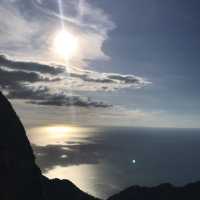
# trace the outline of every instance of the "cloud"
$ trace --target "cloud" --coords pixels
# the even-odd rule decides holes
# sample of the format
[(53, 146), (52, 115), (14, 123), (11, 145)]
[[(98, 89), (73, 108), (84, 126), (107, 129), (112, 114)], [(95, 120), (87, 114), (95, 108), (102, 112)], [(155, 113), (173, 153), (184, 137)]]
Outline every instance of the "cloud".
[(70, 75), (70, 78), (73, 84), (73, 89), (79, 91), (114, 91), (127, 88), (131, 88), (136, 89), (144, 87), (150, 84), (152, 83), (150, 82), (144, 78), (130, 74), (126, 75), (113, 73), (103, 73), (95, 71), (89, 70), (84, 70), (76, 68), (72, 68)]
[(25, 61), (19, 61), (12, 59), (7, 56), (2, 54), (1, 56), (0, 54), (0, 66), (1, 66), (16, 70), (23, 70), (35, 72), (46, 73), (54, 75), (56, 75), (64, 72), (64, 67), (56, 67), (52, 65), (43, 64), (35, 62)]
[(56, 32), (62, 29), (61, 20), (64, 25), (66, 30), (73, 33), (78, 38), (80, 47), (78, 52), (68, 63), (77, 66), (83, 65), (87, 65), (89, 61), (99, 59), (107, 59), (109, 58), (102, 49), (103, 44), (109, 36), (109, 32), (115, 28), (115, 25), (107, 14), (101, 9), (96, 7), (86, 0), (77, 0), (61, 1), (62, 3), (61, 7), (63, 15), (60, 13), (58, 1), (50, 0), (45, 0), (41, 1), (33, 0), (32, 1), (22, 0), (12, 1), (0, 0), (0, 20), (1, 28), (0, 26), (1, 39), (0, 37), (1, 50), (11, 55), (15, 55), (19, 58), (25, 58), (31, 60), (39, 60), (47, 62), (48, 61), (59, 63), (64, 63), (64, 61), (56, 56), (53, 50), (53, 39)]
[(140, 88), (146, 86), (151, 83), (144, 78), (137, 76), (131, 74), (127, 75), (112, 73), (106, 73), (83, 69), (75, 67), (69, 67), (69, 73), (66, 69), (67, 66), (44, 63), (28, 61), (29, 60), (23, 61), (17, 60), (2, 54), (0, 56), (1, 78), (1, 85), (5, 85), (7, 81), (8, 82), (15, 82), (13, 83), (22, 82), (32, 83), (41, 82), (41, 86), (48, 87), (53, 91), (54, 86), (49, 87), (48, 81), (56, 82), (55, 86), (55, 90), (59, 90), (66, 89), (64, 90), (83, 91), (113, 91), (125, 88)]
[(77, 94), (69, 95), (72, 91), (74, 93), (83, 91), (92, 92), (102, 91), (104, 92), (117, 90), (127, 88), (140, 88), (150, 84), (144, 78), (133, 75), (125, 75), (110, 73), (100, 73), (100, 72), (71, 67), (70, 69), (70, 73), (65, 70), (65, 66), (34, 62), (30, 61), (23, 61), (12, 59), (12, 58), (2, 54), (0, 57), (0, 87), (4, 90), (6, 90), (7, 96), (12, 99), (25, 99), (29, 103), (41, 105), (72, 106), (106, 108), (112, 105), (101, 101), (94, 101), (87, 97), (83, 97)]
[(26, 45), (30, 43), (31, 39), (31, 38), (37, 30), (37, 24), (32, 22), (25, 19), (18, 9), (14, 6), (14, 2), (10, 1), (2, 0), (0, 2), (0, 25), (1, 23), (0, 30), (1, 36), (0, 40), (1, 46), (1, 50), (8, 50), (8, 52), (10, 48), (16, 48), (20, 49), (21, 47)]
[(28, 82), (32, 83), (40, 81), (43, 81), (43, 77), (42, 79), (38, 74), (32, 72), (26, 73), (28, 72), (16, 71), (7, 71), (6, 69), (0, 68), (0, 85), (3, 87), (14, 87), (14, 84), (18, 84), (17, 83), (22, 81), (24, 82), (28, 81)]
[(56, 78), (53, 78), (45, 77), (37, 73), (32, 72), (18, 71), (10, 71), (5, 68), (0, 67), (0, 87), (4, 89), (8, 89), (12, 90), (20, 87), (21, 84), (21, 87), (27, 83), (31, 83), (46, 82), (52, 82), (60, 80)]
[(22, 99), (27, 100), (27, 103), (35, 104), (39, 105), (68, 106), (91, 107), (102, 108), (110, 107), (111, 105), (101, 101), (94, 101), (89, 98), (76, 95), (70, 95), (65, 94), (61, 91), (55, 93), (51, 92), (51, 86), (48, 86), (50, 82), (53, 83), (58, 83), (63, 80), (61, 79), (63, 78), (54, 76), (54, 74), (59, 74), (63, 72), (63, 68), (57, 68), (53, 66), (38, 63), (18, 61), (14, 61), (9, 59), (2, 55), (0, 58), (0, 88), (6, 92), (8, 98), (13, 99)]
[[(49, 89), (45, 87), (40, 86), (35, 88), (21, 84), (17, 82), (10, 82), (6, 84), (4, 83), (5, 86), (4, 89), (6, 88), (8, 92), (7, 97), (11, 99), (20, 99), (27, 100), (26, 103), (47, 106), (76, 106), (90, 108), (88, 107), (103, 108), (111, 107), (113, 105), (104, 102), (102, 101), (95, 101), (88, 97), (76, 96), (67, 96), (66, 94), (58, 93), (51, 93)], [(0, 73), (1, 75), (1, 70)], [(1, 86), (1, 81), (0, 84)]]
[(112, 74), (108, 74), (107, 77), (112, 80), (114, 81), (118, 81), (125, 84), (136, 84), (145, 83), (144, 79), (141, 78), (133, 75), (128, 75)]
[(91, 72), (87, 71), (82, 72), (84, 73), (70, 73), (70, 76), (76, 78), (78, 78), (82, 80), (87, 82), (100, 83), (114, 83), (113, 80), (110, 79), (105, 76), (106, 77), (98, 77), (94, 78), (94, 72), (90, 71)]
[[(2, 53), (0, 55), (0, 85), (1, 89), (5, 90), (9, 98), (18, 99), (25, 99), (30, 103), (44, 105), (50, 105), (69, 106), (72, 104), (77, 106), (94, 107), (108, 107), (111, 105), (100, 101), (94, 101), (87, 97), (82, 97), (79, 93), (88, 92), (86, 93), (115, 91), (128, 88), (134, 89), (143, 87), (151, 83), (141, 77), (130, 74), (126, 75), (120, 74), (99, 72), (94, 70), (87, 70), (80, 67), (87, 66), (91, 60), (104, 59), (104, 60), (109, 58), (102, 49), (103, 43), (108, 39), (110, 31), (115, 28), (115, 24), (109, 15), (89, 1), (85, 0), (77, 0), (61, 1), (62, 5), (59, 5), (57, 1), (51, 0), (44, 0), (40, 1), (36, 0), (29, 1), (25, 0), (0, 0), (0, 32), (1, 36), (0, 41)], [(53, 53), (53, 40), (56, 32), (61, 30), (63, 24), (66, 30), (74, 34), (78, 39), (80, 48), (77, 53), (67, 64)], [(69, 95), (72, 91), (74, 95)], [(63, 13), (61, 16), (61, 8)]]
[(8, 98), (13, 99), (20, 99), (27, 100), (26, 103), (39, 105), (46, 106), (75, 106), (88, 108), (92, 107), (99, 108), (105, 108), (110, 107), (113, 105), (104, 102), (102, 101), (95, 101), (88, 97), (76, 96), (68, 96), (65, 94), (54, 93), (50, 93), (49, 89), (44, 87), (33, 88), (24, 86), (19, 84), (17, 84), (11, 89), (7, 91), (9, 91), (7, 95)]
[[(103, 84), (111, 84), (110, 87), (111, 85), (110, 90), (114, 90), (115, 87), (111, 88), (112, 86), (117, 85), (123, 85), (127, 85), (127, 87), (131, 86), (140, 87), (144, 85), (150, 83), (142, 78), (134, 75), (125, 75), (110, 73), (101, 73), (93, 71), (86, 70), (82, 70), (77, 68), (71, 68), (70, 78), (74, 78), (79, 79), (85, 82), (89, 82)], [(17, 70), (22, 70), (34, 72), (39, 72), (45, 74), (57, 75), (65, 72), (65, 67), (63, 66), (55, 66), (53, 65), (34, 62), (28, 61), (22, 61), (14, 60), (2, 54), (1, 56), (0, 54), (0, 66), (6, 67), (10, 69)], [(108, 90), (109, 87), (102, 85), (103, 86), (98, 89), (102, 90), (105, 88)], [(28, 74), (30, 75), (34, 75), (32, 78), (37, 75), (32, 73), (33, 74)], [(31, 78), (30, 81), (31, 83)]]
[(18, 83), (16, 88), (12, 88), (8, 90), (8, 92), (7, 97), (11, 99), (16, 99), (31, 100), (29, 99), (36, 100), (40, 100), (44, 98), (44, 95), (47, 95), (49, 91), (48, 88), (42, 87), (34, 88), (28, 87), (24, 85), (20, 84), (19, 85)]
[(50, 95), (44, 100), (39, 100), (37, 101), (33, 100), (28, 102), (28, 103), (40, 105), (44, 105), (51, 106), (51, 105), (58, 106), (72, 106), (87, 107), (104, 108), (110, 107), (113, 105), (100, 101), (96, 101), (92, 100), (88, 97), (76, 96), (69, 96), (63, 95), (57, 94), (59, 95), (54, 94), (56, 95)]

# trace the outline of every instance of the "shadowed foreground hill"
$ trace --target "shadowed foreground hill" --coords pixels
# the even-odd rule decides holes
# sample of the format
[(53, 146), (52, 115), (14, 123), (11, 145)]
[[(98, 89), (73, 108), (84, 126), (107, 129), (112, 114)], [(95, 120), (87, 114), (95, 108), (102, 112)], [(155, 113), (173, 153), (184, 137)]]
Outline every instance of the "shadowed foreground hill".
[[(67, 180), (54, 179), (50, 180), (42, 175), (40, 170), (35, 163), (35, 158), (32, 149), (28, 140), (23, 126), (8, 100), (0, 93), (0, 132), (1, 136), (0, 141), (0, 200), (73, 200), (93, 200), (97, 199), (85, 193), (75, 186), (74, 184)], [(169, 184), (163, 184), (159, 186), (150, 188), (135, 186), (129, 188), (109, 198), (109, 200), (182, 200), (200, 200), (200, 182), (190, 184), (184, 187), (174, 187)]]

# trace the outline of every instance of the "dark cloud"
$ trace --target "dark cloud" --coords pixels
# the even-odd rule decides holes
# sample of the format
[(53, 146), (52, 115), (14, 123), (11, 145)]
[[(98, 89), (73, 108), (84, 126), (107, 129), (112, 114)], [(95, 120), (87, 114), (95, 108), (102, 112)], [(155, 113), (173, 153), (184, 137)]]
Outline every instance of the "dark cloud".
[(88, 107), (105, 108), (113, 106), (111, 105), (101, 101), (96, 101), (92, 100), (89, 98), (87, 98), (79, 96), (68, 96), (59, 94), (57, 95), (48, 95), (47, 99), (43, 100), (33, 100), (28, 102), (32, 104), (42, 105), (46, 105), (51, 106), (49, 105), (60, 106), (75, 106), (84, 107)]
[(94, 78), (90, 77), (92, 76), (91, 72), (90, 74), (86, 73), (85, 74), (71, 73), (70, 76), (77, 78), (79, 78), (84, 81), (90, 82), (101, 83), (114, 83), (114, 81), (108, 78)]
[(64, 94), (52, 94), (50, 93), (48, 88), (46, 87), (40, 87), (36, 89), (30, 88), (28, 88), (22, 85), (18, 84), (15, 87), (15, 89), (11, 89), (8, 94), (7, 97), (11, 99), (25, 99), (27, 103), (40, 105), (49, 106), (71, 106), (88, 107), (105, 108), (113, 106), (111, 105), (101, 101), (94, 101), (87, 97), (75, 96), (68, 96)]
[[(85, 70), (77, 68), (71, 68), (71, 72), (66, 76), (66, 71), (64, 66), (60, 66), (58, 67), (47, 64), (43, 64), (35, 62), (23, 61), (19, 61), (12, 59), (4, 55), (0, 55), (0, 88), (6, 91), (8, 98), (13, 99), (24, 99), (28, 103), (40, 105), (55, 106), (72, 106), (89, 107), (104, 108), (111, 107), (111, 105), (101, 101), (94, 101), (87, 97), (83, 97), (78, 95), (70, 96), (66, 92), (71, 89), (72, 85), (74, 91), (113, 91), (125, 88), (132, 87), (140, 87), (149, 84), (143, 78), (132, 75), (125, 75), (109, 73), (102, 73), (94, 71), (89, 70)], [(54, 82), (55, 85), (49, 84)]]
[(87, 82), (102, 83), (119, 84), (143, 84), (146, 82), (140, 77), (138, 77), (134, 75), (123, 75), (119, 74), (105, 73), (99, 74), (93, 71), (84, 71), (84, 73), (71, 73), (70, 76), (81, 79), (82, 80)]
[(137, 77), (133, 75), (125, 75), (115, 74), (111, 74), (113, 75), (108, 75), (108, 79), (109, 78), (114, 81), (116, 80), (119, 81), (123, 82), (125, 84), (133, 84), (137, 83), (140, 84), (142, 80), (142, 79)]
[(45, 86), (41, 86), (35, 87), (31, 86), (30, 84), (41, 82), (50, 82), (60, 80), (58, 79), (49, 78), (39, 75), (40, 74), (34, 72), (18, 71), (9, 71), (3, 68), (0, 68), (0, 87), (7, 90), (7, 97), (11, 99), (22, 99), (27, 100), (27, 103), (35, 104), (39, 105), (58, 106), (70, 106), (91, 107), (95, 107), (104, 108), (109, 107), (112, 105), (99, 101), (94, 101), (89, 98), (84, 98), (80, 96), (68, 96), (64, 94), (60, 93), (58, 93), (54, 94), (50, 93), (49, 88)]
[[(59, 66), (59, 67), (55, 65), (43, 64), (35, 62), (22, 61), (18, 61), (9, 58), (4, 55), (0, 55), (0, 67), (6, 68), (10, 71), (12, 70), (25, 72), (31, 72), (38, 73), (46, 77), (49, 76), (49, 79), (59, 81), (59, 78), (66, 82), (64, 83), (65, 87), (69, 82), (73, 83), (73, 90), (78, 91), (112, 91), (119, 90), (125, 88), (139, 88), (147, 85), (151, 82), (146, 81), (144, 78), (129, 74), (129, 75), (116, 74), (112, 73), (101, 73), (96, 71), (86, 70), (81, 69), (72, 67), (68, 76), (64, 66)], [(30, 75), (24, 78), (28, 81), (32, 83), (32, 79), (37, 78), (35, 77), (39, 75), (34, 74), (29, 80)]]
[(1, 68), (0, 69), (0, 83), (1, 87), (5, 88), (6, 87), (11, 88), (15, 87), (15, 85), (22, 81), (25, 82), (27, 81), (31, 83), (37, 82), (42, 80), (39, 76), (38, 74), (32, 72), (30, 73), (19, 71), (7, 71)]
[(0, 66), (2, 67), (6, 67), (12, 69), (19, 70), (23, 70), (37, 72), (46, 73), (54, 75), (57, 75), (64, 72), (64, 68), (62, 67), (57, 67), (50, 65), (33, 62), (27, 61), (19, 61), (11, 59), (4, 55), (0, 55)]
[(36, 100), (40, 100), (44, 98), (44, 94), (46, 96), (48, 96), (48, 92), (49, 92), (48, 88), (44, 87), (39, 87), (36, 89), (31, 88), (18, 84), (17, 85), (14, 89), (9, 90), (8, 94), (7, 95), (8, 98), (11, 99), (16, 99), (31, 100), (29, 99)]
[[(109, 73), (100, 73), (93, 71), (82, 70), (80, 71), (75, 71), (71, 73), (70, 72), (70, 77), (79, 79), (86, 82), (102, 83), (115, 84), (143, 84), (146, 82), (140, 77), (138, 77), (134, 75), (125, 75)], [(66, 67), (62, 66), (57, 67), (53, 65), (43, 64), (35, 62), (23, 61), (18, 61), (11, 59), (4, 55), (0, 55), (0, 67), (6, 67), (10, 69), (23, 71), (22, 70), (34, 72), (39, 72), (43, 74), (47, 74), (56, 75), (61, 74), (65, 72), (65, 68)]]
[(5, 87), (14, 87), (14, 85), (19, 83), (26, 82), (32, 83), (41, 82), (58, 81), (59, 79), (50, 78), (42, 76), (39, 74), (34, 72), (18, 71), (9, 71), (5, 69), (0, 67), (0, 86)]

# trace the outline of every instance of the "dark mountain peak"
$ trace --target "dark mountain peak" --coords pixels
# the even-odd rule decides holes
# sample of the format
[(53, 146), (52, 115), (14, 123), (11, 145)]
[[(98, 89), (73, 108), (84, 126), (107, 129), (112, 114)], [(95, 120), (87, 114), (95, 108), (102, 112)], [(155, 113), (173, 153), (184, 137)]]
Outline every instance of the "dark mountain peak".
[(180, 200), (196, 200), (200, 199), (200, 182), (195, 182), (197, 183), (193, 183), (180, 187), (173, 186), (172, 184), (166, 183), (153, 187), (146, 187), (134, 186), (130, 187), (119, 193), (109, 198), (108, 200)]
[(168, 183), (163, 183), (159, 185), (158, 184), (157, 188), (162, 189), (172, 189), (174, 186), (172, 184)]

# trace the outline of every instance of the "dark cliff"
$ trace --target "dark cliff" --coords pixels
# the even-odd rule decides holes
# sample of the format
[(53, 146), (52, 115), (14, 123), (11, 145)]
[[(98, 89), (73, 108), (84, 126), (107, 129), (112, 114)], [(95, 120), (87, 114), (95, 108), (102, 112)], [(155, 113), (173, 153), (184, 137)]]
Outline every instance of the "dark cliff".
[(0, 143), (0, 200), (54, 200), (58, 199), (85, 200), (89, 200), (96, 199), (91, 196), (83, 192), (79, 189), (72, 183), (66, 180), (60, 180), (56, 179), (50, 180), (42, 175), (40, 170), (35, 163), (35, 158), (32, 149), (28, 140), (26, 134), (25, 130), (17, 115), (8, 100), (0, 93), (0, 132), (1, 136)]
[(33, 199), (42, 200), (44, 195), (42, 190), (41, 183), (40, 170), (35, 164), (35, 160), (32, 149), (26, 136), (24, 128), (9, 102), (7, 100), (1, 93), (0, 96), (0, 131), (1, 135), (0, 144), (0, 199), (6, 200), (23, 199)]

